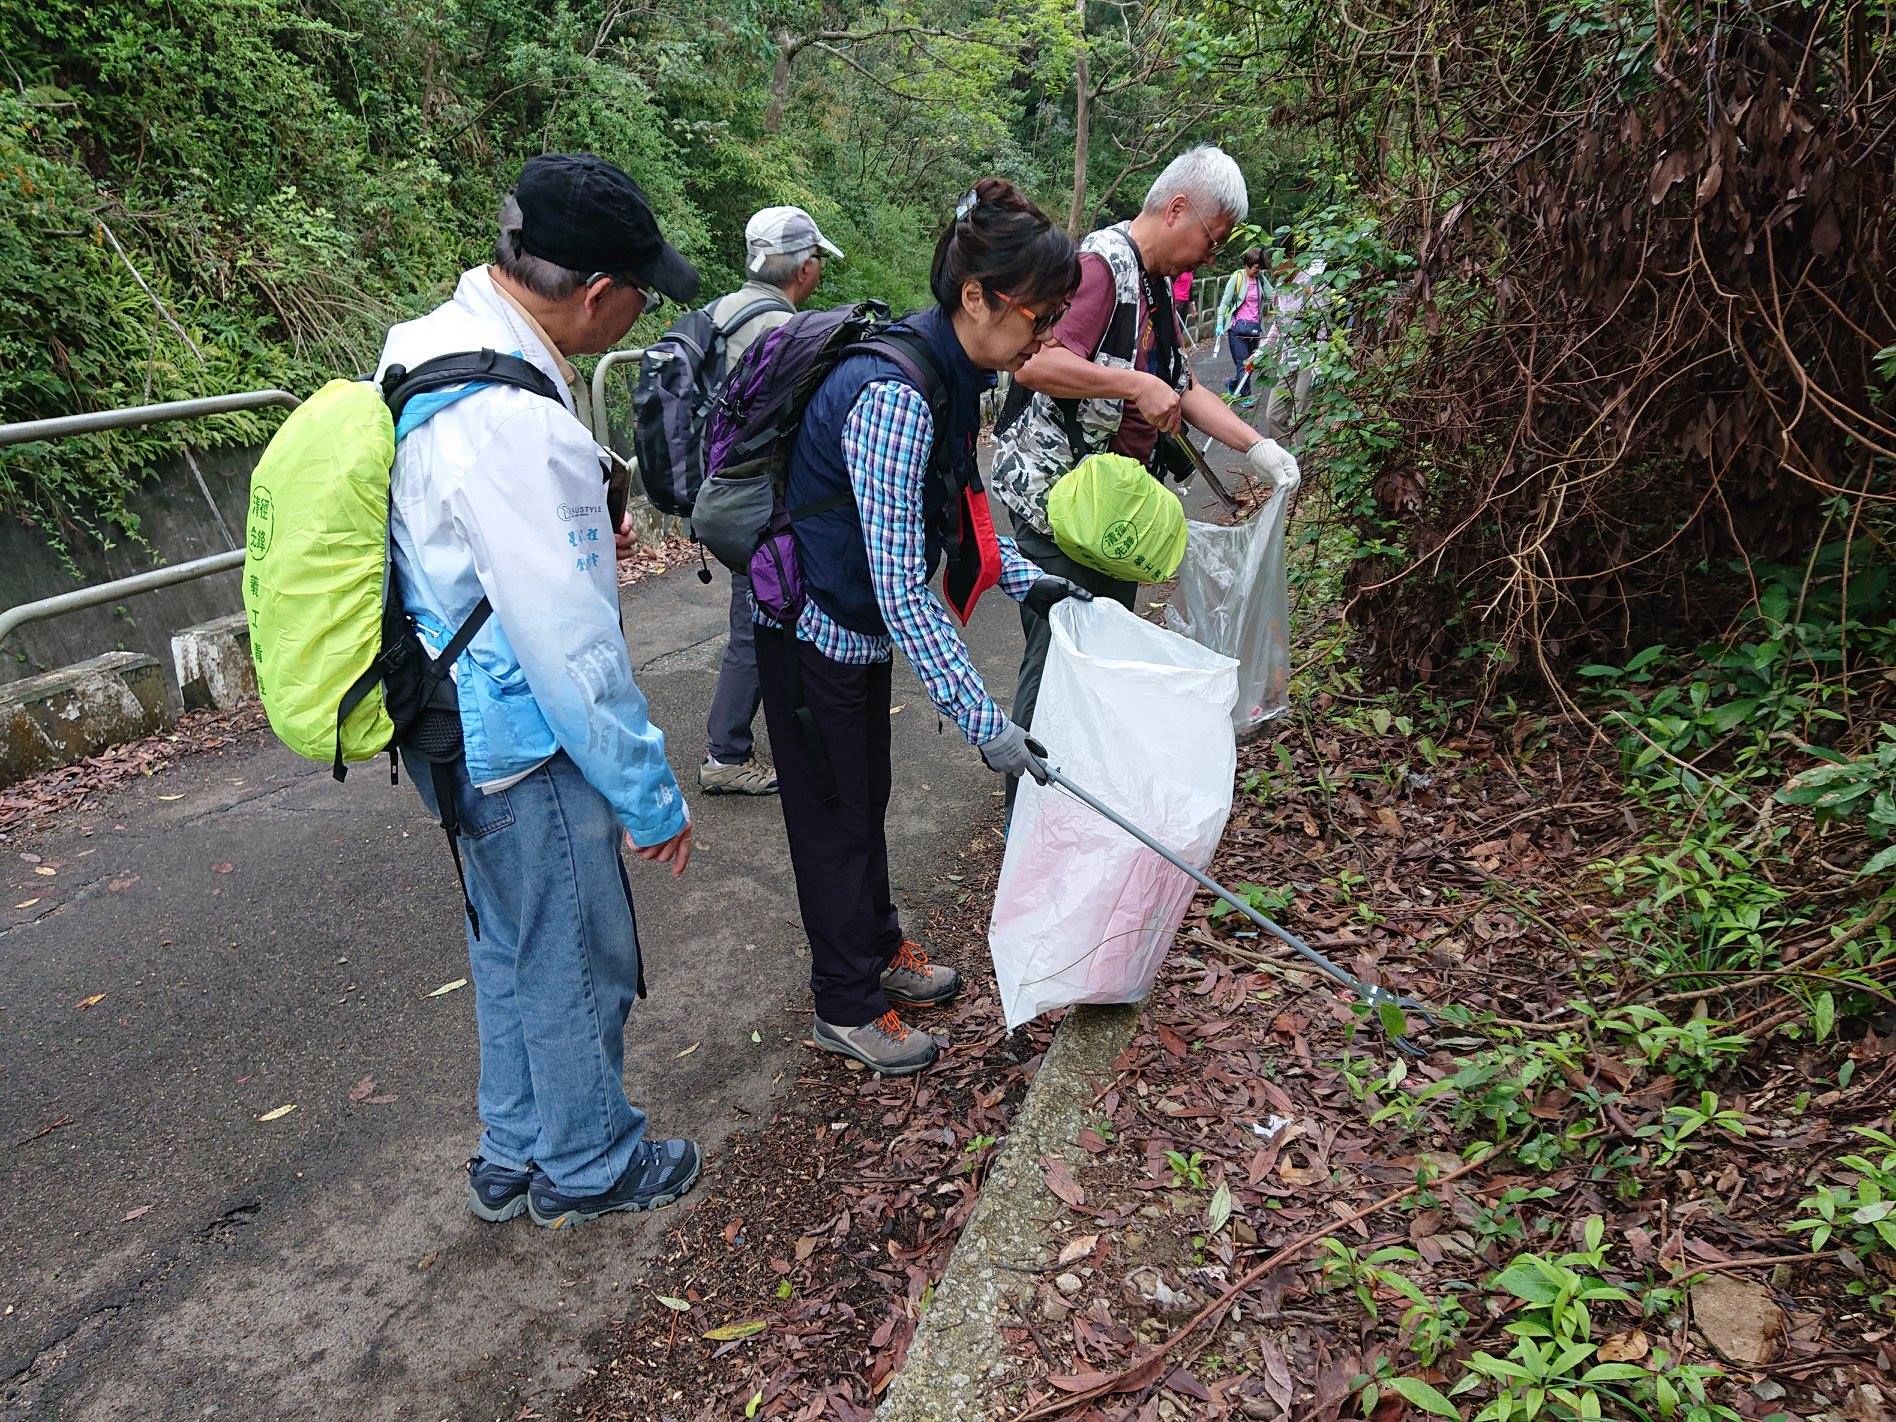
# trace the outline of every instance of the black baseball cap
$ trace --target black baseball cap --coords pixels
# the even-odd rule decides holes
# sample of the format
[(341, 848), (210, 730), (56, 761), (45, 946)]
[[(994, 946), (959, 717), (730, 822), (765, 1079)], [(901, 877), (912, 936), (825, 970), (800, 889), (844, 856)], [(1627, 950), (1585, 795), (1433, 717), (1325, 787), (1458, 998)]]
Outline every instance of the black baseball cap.
[(699, 291), (700, 279), (694, 266), (664, 240), (644, 192), (623, 170), (593, 154), (546, 154), (527, 161), (513, 191), (522, 215), (519, 245), (527, 253), (573, 271), (606, 273), (655, 288), (679, 303), (690, 303)]

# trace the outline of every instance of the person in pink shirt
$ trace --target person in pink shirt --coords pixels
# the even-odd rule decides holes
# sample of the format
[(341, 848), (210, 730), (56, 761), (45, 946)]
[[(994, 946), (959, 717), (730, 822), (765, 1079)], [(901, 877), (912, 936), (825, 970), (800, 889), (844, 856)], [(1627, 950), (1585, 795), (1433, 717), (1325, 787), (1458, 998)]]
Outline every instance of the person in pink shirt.
[(1217, 328), (1220, 338), (1228, 338), (1235, 371), (1224, 387), (1227, 394), (1240, 394), (1248, 383), (1247, 364), (1261, 337), (1263, 313), (1272, 305), (1272, 289), (1265, 271), (1265, 254), (1262, 248), (1253, 246), (1243, 253), (1241, 268), (1228, 279), (1218, 307)]
[(1189, 316), (1195, 273), (1191, 270), (1184, 270), (1177, 275), (1173, 283), (1173, 300), (1180, 322), (1186, 321)]

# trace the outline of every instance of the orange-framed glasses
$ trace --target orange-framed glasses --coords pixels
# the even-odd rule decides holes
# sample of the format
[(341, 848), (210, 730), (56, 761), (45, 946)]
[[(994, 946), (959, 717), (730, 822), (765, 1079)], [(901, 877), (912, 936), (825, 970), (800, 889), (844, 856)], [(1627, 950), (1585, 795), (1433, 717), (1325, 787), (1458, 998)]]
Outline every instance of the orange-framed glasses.
[(1011, 310), (1028, 316), (1032, 324), (1032, 333), (1036, 336), (1044, 336), (1054, 328), (1066, 313), (1067, 307), (1065, 303), (1040, 312), (1023, 303), (1007, 298), (1008, 305)]

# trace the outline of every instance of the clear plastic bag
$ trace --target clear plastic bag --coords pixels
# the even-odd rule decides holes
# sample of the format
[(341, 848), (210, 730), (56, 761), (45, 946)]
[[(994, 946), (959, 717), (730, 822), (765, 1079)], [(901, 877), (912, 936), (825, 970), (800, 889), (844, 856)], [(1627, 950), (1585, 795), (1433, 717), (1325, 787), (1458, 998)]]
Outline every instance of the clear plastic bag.
[[(1032, 728), (1054, 767), (1189, 862), (1204, 868), (1215, 852), (1231, 807), (1236, 762), (1230, 712), (1237, 694), (1236, 663), (1137, 617), (1103, 597), (1087, 604), (1069, 599), (1053, 608), (1051, 644)], [(1066, 1004), (1136, 1002), (1148, 993), (1194, 890), (1193, 881), (1106, 819), (1057, 788), (1023, 780), (1015, 807), (988, 936), (1009, 1028)]]
[(1169, 629), (1238, 662), (1238, 693), (1233, 712), (1234, 729), (1242, 736), (1288, 710), (1289, 622), (1285, 537), (1289, 498), (1280, 492), (1248, 522), (1231, 526), (1188, 522), (1186, 552), (1178, 574), (1177, 591), (1166, 607), (1165, 620)]

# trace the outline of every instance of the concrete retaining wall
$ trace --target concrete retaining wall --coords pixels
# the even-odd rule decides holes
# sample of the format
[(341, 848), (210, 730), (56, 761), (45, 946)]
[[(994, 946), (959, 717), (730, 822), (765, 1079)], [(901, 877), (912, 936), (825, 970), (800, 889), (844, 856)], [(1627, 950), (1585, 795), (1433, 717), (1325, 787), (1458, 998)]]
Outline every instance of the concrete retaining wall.
[[(241, 607), (240, 572), (235, 569), (21, 627), (0, 646), (0, 675), (27, 678), (0, 691), (0, 784), (83, 756), (169, 720), (179, 705), (229, 707), (256, 692)], [(70, 566), (49, 546), (43, 531), (16, 521), (0, 521), (0, 609), (242, 547), (250, 475), (262, 449), (234, 447), (182, 455), (161, 466), (153, 480), (129, 500), (142, 542), (124, 540), (107, 549), (84, 537), (73, 541)], [(683, 531), (679, 519), (661, 519), (642, 503), (634, 505), (638, 535), (645, 542)], [(629, 437), (616, 428), (610, 438), (622, 454), (630, 454)], [(626, 390), (637, 367), (620, 366)], [(615, 389), (616, 403), (624, 405), (626, 391)]]
[[(79, 577), (61, 564), (40, 529), (0, 520), (0, 607), (7, 607), (241, 547), (250, 473), (259, 451), (233, 448), (193, 453), (210, 498), (182, 458), (164, 467), (153, 483), (129, 500), (150, 549), (125, 541), (110, 549), (76, 539), (72, 551)], [(141, 653), (159, 663), (165, 675), (171, 665), (170, 639), (177, 630), (241, 610), (239, 576), (235, 570), (19, 628), (0, 648), (7, 674), (23, 676), (76, 663), (112, 650)]]
[(106, 747), (153, 732), (174, 720), (178, 710), (161, 665), (152, 657), (130, 652), (114, 652), (0, 687), (0, 783), (7, 783), (91, 755)]

